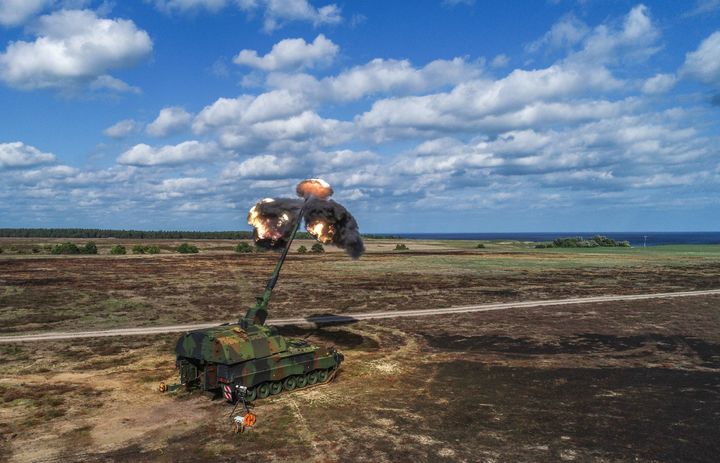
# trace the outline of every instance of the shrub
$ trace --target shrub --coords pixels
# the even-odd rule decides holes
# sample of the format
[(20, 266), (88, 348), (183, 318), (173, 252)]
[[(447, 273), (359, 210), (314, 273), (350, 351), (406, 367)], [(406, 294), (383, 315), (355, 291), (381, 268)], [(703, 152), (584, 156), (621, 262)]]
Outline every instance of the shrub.
[(407, 245), (400, 243), (402, 244), (396, 244), (395, 250), (398, 251), (406, 251), (410, 249), (406, 246)]
[(581, 238), (577, 237), (569, 237), (565, 238), (558, 238), (553, 241), (553, 247), (565, 248), (574, 247), (578, 247), (581, 240)]
[(111, 248), (110, 253), (110, 254), (115, 255), (125, 255), (127, 252), (125, 246), (120, 245), (116, 245)]
[(42, 247), (38, 245), (33, 245), (31, 249), (32, 253), (34, 254), (38, 254), (42, 252)]
[(482, 243), (478, 243), (480, 244), (477, 244), (476, 248), (479, 249), (485, 249), (486, 246)]
[(56, 255), (63, 254), (80, 254), (81, 252), (80, 248), (75, 244), (70, 242), (65, 242), (67, 243), (58, 244), (53, 247), (51, 253)]
[(160, 248), (155, 245), (150, 246), (146, 245), (138, 244), (133, 246), (132, 250), (133, 254), (160, 254)]
[(0, 247), (0, 254), (2, 254), (4, 252), (2, 247)]
[(199, 251), (197, 247), (191, 244), (187, 243), (183, 243), (175, 250), (179, 253), (198, 253)]
[(95, 242), (91, 241), (87, 243), (86, 243), (84, 247), (81, 249), (81, 253), (84, 254), (97, 254), (98, 252), (97, 247)]
[(325, 251), (323, 245), (319, 243), (316, 243), (312, 245), (310, 252), (313, 253), (324, 253)]
[(239, 242), (235, 248), (235, 252), (240, 253), (249, 253), (253, 252), (253, 247), (249, 244), (248, 243), (243, 241), (244, 242)]
[(301, 254), (306, 254), (308, 252), (307, 248), (303, 245), (301, 245), (298, 249), (298, 253)]
[[(540, 244), (536, 244), (534, 247), (537, 249), (543, 249), (549, 247), (547, 244), (541, 243)], [(551, 244), (550, 247), (552, 247)]]

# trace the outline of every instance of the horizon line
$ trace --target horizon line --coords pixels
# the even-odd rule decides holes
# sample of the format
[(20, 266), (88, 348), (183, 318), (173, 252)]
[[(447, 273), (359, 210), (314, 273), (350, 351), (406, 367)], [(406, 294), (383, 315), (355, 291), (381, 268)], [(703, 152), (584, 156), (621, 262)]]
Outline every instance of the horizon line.
[[(406, 235), (410, 234), (419, 235), (475, 234), (522, 234), (541, 233), (545, 234), (560, 233), (570, 234), (575, 233), (582, 233), (586, 234), (591, 233), (720, 233), (720, 230), (554, 230), (550, 231), (538, 230), (530, 231), (416, 231), (376, 232), (362, 232), (361, 235)], [(236, 233), (241, 232), (252, 233), (252, 230), (238, 229), (195, 230), (191, 229), (165, 229), (161, 228), (151, 229), (121, 228), (83, 227), (14, 227), (0, 226), (0, 230), (85, 230), (136, 232), (176, 232), (199, 233)]]

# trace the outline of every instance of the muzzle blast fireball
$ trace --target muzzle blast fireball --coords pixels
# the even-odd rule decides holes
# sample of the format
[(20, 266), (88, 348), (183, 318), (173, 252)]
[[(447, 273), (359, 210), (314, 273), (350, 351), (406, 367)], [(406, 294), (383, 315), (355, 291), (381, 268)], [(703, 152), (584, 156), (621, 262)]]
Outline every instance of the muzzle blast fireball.
[(334, 193), (329, 184), (319, 179), (308, 179), (299, 183), (296, 190), (301, 199), (287, 198), (267, 198), (260, 201), (249, 210), (248, 223), (254, 227), (254, 239), (258, 245), (269, 248), (278, 248), (286, 246), (295, 225), (304, 220), (306, 230), (321, 243), (334, 245), (345, 250), (352, 258), (359, 258), (365, 250), (364, 245), (359, 233), (357, 222), (344, 206), (328, 198)]

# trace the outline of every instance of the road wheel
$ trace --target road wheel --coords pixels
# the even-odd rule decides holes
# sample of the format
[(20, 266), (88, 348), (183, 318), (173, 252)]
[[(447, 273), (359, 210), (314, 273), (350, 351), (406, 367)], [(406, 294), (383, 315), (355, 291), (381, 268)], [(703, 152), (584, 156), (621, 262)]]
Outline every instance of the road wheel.
[(266, 382), (267, 383), (263, 383), (257, 387), (257, 396), (260, 400), (261, 399), (267, 398), (270, 394), (270, 384)]
[(248, 388), (245, 399), (247, 400), (245, 401), (252, 401), (256, 399), (257, 397), (257, 388), (251, 387), (253, 388)]
[(295, 376), (291, 376), (287, 378), (283, 381), (283, 386), (286, 391), (291, 391), (295, 389), (297, 385)]
[(307, 383), (310, 385), (316, 384), (318, 380), (318, 378), (317, 371), (313, 371), (307, 374)]
[(302, 388), (306, 386), (307, 384), (307, 377), (304, 375), (300, 375), (296, 377), (296, 387), (298, 388)]
[(278, 381), (273, 381), (270, 386), (271, 394), (274, 395), (278, 394), (282, 391), (283, 387), (283, 386), (282, 382)]
[(323, 370), (319, 370), (317, 373), (318, 382), (324, 382), (327, 380), (329, 375), (328, 370), (324, 369)]

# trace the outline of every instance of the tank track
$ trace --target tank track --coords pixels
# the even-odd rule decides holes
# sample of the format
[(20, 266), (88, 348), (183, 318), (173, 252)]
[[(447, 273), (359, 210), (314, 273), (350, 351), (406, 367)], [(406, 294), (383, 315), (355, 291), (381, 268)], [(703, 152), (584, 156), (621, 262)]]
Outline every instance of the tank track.
[[(244, 399), (248, 402), (264, 399), (270, 396), (299, 389), (305, 389), (330, 382), (334, 377), (339, 368), (330, 368), (328, 369), (319, 369), (311, 371), (302, 375), (294, 375), (275, 381), (266, 381), (248, 389)], [(240, 400), (234, 387), (232, 397), (228, 402), (234, 404)]]

